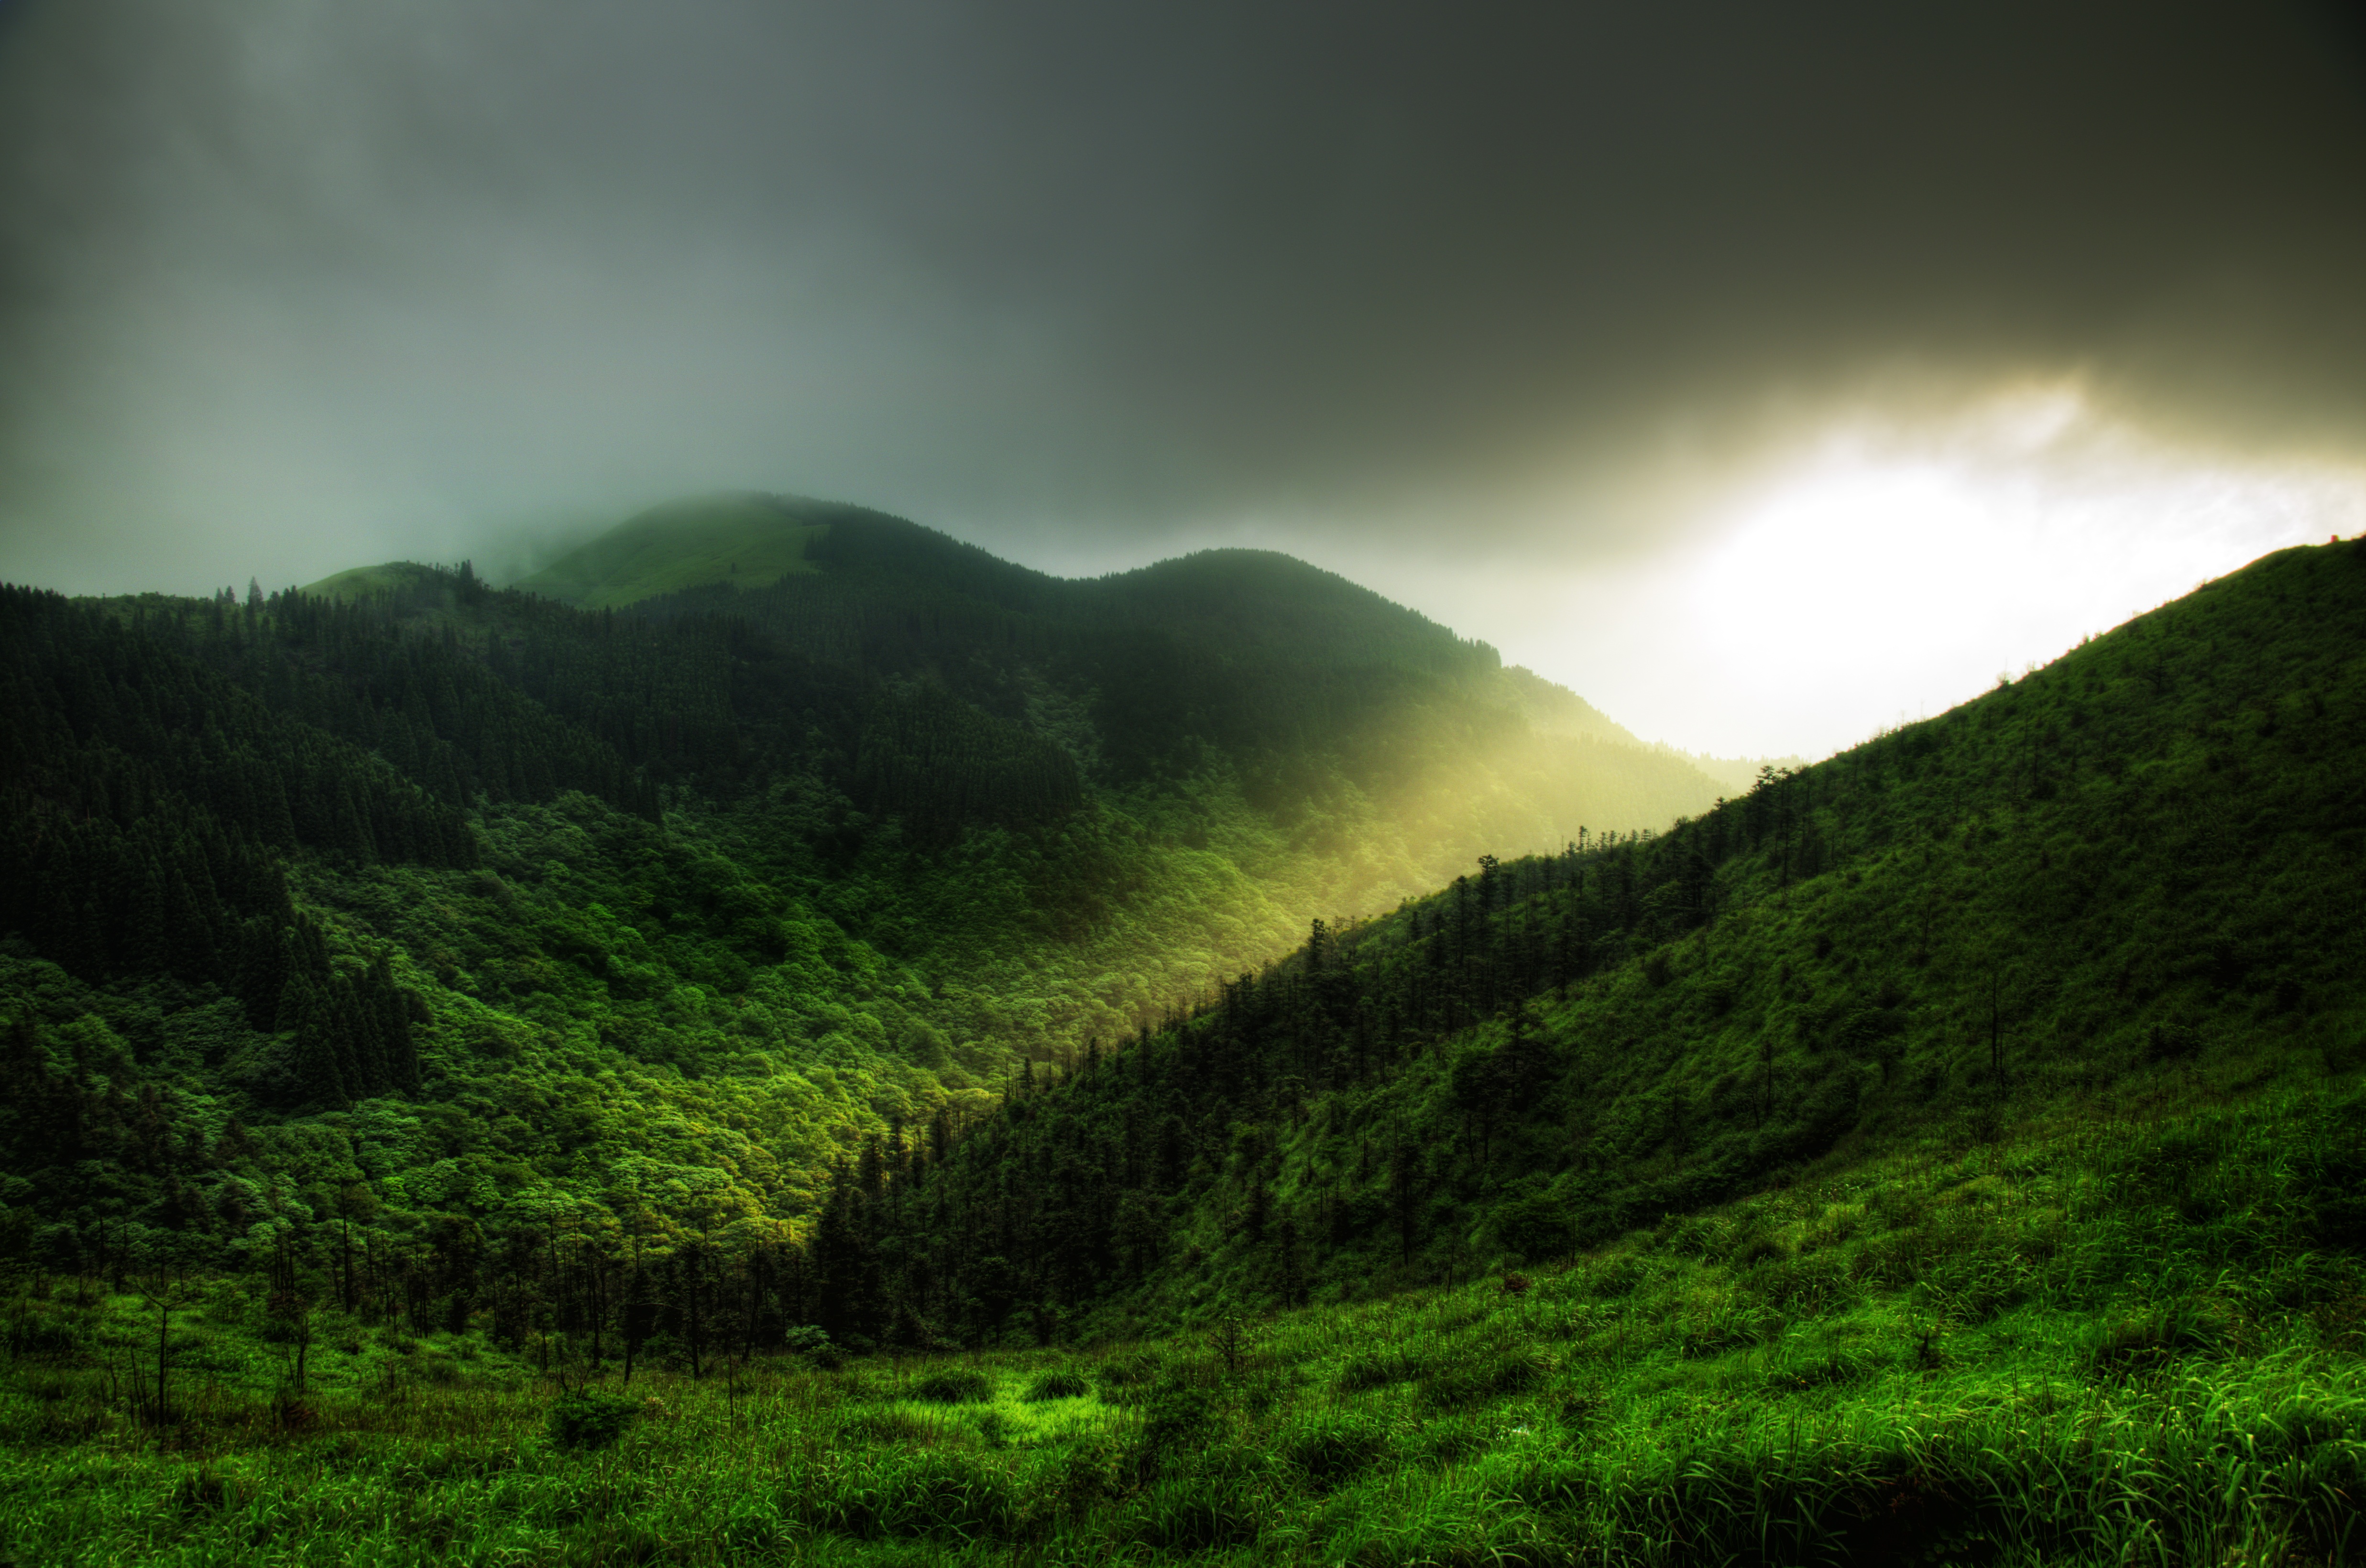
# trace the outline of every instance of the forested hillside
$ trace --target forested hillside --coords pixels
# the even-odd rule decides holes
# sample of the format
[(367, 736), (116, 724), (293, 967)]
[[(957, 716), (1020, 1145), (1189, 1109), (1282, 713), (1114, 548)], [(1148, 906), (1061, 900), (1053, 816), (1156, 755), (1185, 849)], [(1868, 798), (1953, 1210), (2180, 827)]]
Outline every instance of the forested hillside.
[[(1006, 630), (984, 634), (986, 590), (899, 621), (887, 594), (814, 599), (836, 529), (768, 590), (597, 618), (429, 572), (378, 572), (359, 599), (77, 606), (33, 594), (6, 599), (12, 750), (6, 1091), (0, 1547), (37, 1561), (817, 1562), (2339, 1563), (2357, 1560), (2366, 1467), (2366, 543), (2274, 554), (1955, 710), (1653, 830), (1593, 831), (1552, 855), (1482, 856), (1441, 888), (1367, 919), (1313, 923), (1293, 952), (1104, 1034), (1068, 967), (1192, 918), (1234, 883), (1100, 884), (1101, 909), (1076, 927), (1036, 898), (1082, 842), (1134, 876), (1220, 861), (1271, 812), (1245, 783), (1206, 817), (1196, 768), (1291, 756), (1277, 734), (1328, 734), (1331, 778), (1353, 767), (1355, 729), (1255, 691), (1261, 629), (1176, 689), (1198, 741), (1113, 743), (1087, 697), (1016, 660), (1017, 700), (994, 707), (991, 656), (938, 679), (931, 660), (1045, 634), (1013, 576)], [(1095, 588), (1139, 597), (1109, 624), (1187, 666), (1192, 572), (1254, 593), (1290, 567), (1217, 557)], [(903, 677), (831, 687), (830, 637)], [(1420, 671), (1423, 656), (1381, 636), (1365, 667)], [(746, 693), (799, 693), (795, 725)]]
[[(1490, 846), (1661, 821), (1705, 803), (1714, 787), (1665, 753), (1530, 726), (1522, 704), (1591, 713), (1576, 697), (1500, 670), (1490, 652), (1336, 578), (1277, 556), (1217, 554), (1087, 584), (1043, 577), (903, 521), (841, 507), (813, 517), (747, 499), (659, 513), (591, 548), (592, 564), (693, 582), (685, 593), (625, 591), (596, 611), (487, 586), (468, 568), (366, 567), (303, 591), (84, 602), (17, 588), (0, 598), (0, 683), (12, 722), (0, 744), (0, 996), (14, 1092), (0, 1121), (12, 1249), (27, 1261), (118, 1269), (161, 1249), (216, 1260), (332, 1219), (364, 1225), (370, 1246), (421, 1260), (443, 1218), (494, 1235), (558, 1220), (664, 1239), (718, 1224), (777, 1241), (811, 1229), (831, 1165), (893, 1127), (982, 1111), (1031, 1064), (1068, 1063), (1287, 950), (1313, 918), (1387, 908)], [(758, 588), (694, 582), (716, 549), (745, 565), (769, 541), (798, 562)]]
[[(936, 1159), (896, 1148), (841, 1176), (817, 1320), (870, 1334), (896, 1320), (988, 1341), (1005, 1334), (1155, 1328), (1213, 1313), (1348, 1300), (1560, 1257), (1763, 1187), (1808, 1181), (1930, 1137), (1941, 1145), (2358, 1066), (2366, 1026), (2360, 887), (2366, 886), (2366, 547), (2351, 544), (2273, 555), (1944, 716), (1893, 733), (1657, 834), (1620, 834), (1551, 857), (1482, 861), (1444, 891), (1372, 922), (1324, 929), (1288, 961), (1226, 986), (1216, 1004), (1088, 1060), (1070, 1081), (1015, 1095)], [(2295, 1175), (2306, 1224), (2326, 1247), (2366, 1246), (2366, 1144)]]

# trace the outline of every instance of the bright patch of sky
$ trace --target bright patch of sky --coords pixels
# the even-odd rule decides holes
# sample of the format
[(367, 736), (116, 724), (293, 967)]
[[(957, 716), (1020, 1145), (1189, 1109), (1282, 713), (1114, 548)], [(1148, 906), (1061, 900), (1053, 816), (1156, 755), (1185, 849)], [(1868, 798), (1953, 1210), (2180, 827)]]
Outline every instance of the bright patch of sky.
[(1505, 657), (1570, 686), (1644, 737), (1717, 755), (1823, 756), (1894, 725), (1940, 712), (2274, 549), (2366, 533), (2366, 465), (2321, 458), (2248, 458), (2181, 447), (2109, 413), (2073, 380), (1993, 393), (1944, 416), (1895, 420), (1867, 409), (1831, 419), (1694, 504), (1697, 514), (1659, 545), (1612, 562), (1517, 572), (1498, 554), (1469, 565), (1316, 557), (1501, 648)]

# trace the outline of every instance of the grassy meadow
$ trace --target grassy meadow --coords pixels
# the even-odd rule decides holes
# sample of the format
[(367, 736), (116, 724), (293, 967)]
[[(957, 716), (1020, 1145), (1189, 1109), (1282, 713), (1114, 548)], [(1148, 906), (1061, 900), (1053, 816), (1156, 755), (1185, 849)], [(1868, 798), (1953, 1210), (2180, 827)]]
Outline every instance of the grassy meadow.
[(1989, 1144), (1926, 1148), (1642, 1230), (1558, 1266), (1364, 1304), (1235, 1319), (1145, 1343), (855, 1361), (782, 1355), (622, 1373), (554, 1335), (496, 1350), (477, 1332), (420, 1338), (323, 1314), (299, 1350), (242, 1278), (191, 1282), (169, 1325), (164, 1420), (156, 1420), (157, 1282), (20, 1282), (7, 1310), (8, 1372), (0, 1406), (0, 1556), (13, 1563), (851, 1563), (960, 1562), (2336, 1563), (2366, 1550), (2366, 1263), (2338, 1242), (2366, 1092), (2348, 1078), (2274, 1088), (2222, 1104), (2199, 1082), (2185, 1106)]

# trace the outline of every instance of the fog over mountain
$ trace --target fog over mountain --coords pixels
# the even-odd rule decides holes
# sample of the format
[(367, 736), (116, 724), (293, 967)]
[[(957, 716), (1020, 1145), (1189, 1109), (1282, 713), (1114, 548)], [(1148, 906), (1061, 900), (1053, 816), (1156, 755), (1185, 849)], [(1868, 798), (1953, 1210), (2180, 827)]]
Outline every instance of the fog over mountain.
[[(2342, 14), (2300, 4), (1549, 6), (623, 4), (621, 0), (347, 7), (280, 0), (24, 0), (0, 12), (0, 576), (84, 591), (303, 581), (367, 560), (470, 554), (518, 573), (655, 499), (736, 487), (843, 498), (904, 512), (1046, 570), (1098, 573), (1212, 542), (1274, 546), (1357, 577), (1573, 686), (1643, 733), (1718, 751), (1816, 749), (2161, 599), (2274, 543), (2352, 530), (2366, 398), (2366, 69)], [(1886, 636), (1891, 622), (1851, 618), (1957, 555), (2024, 563), (1981, 588), (2105, 574), (2084, 599), (1909, 606), (1954, 661), (1852, 700), (1782, 705), (1850, 666), (1825, 647), (1763, 692), (1699, 698), (1736, 668), (1722, 636), (1759, 648), (1801, 621)], [(1850, 551), (1897, 528), (1896, 560), (1797, 575), (1763, 624), (1714, 585), (1755, 559)]]

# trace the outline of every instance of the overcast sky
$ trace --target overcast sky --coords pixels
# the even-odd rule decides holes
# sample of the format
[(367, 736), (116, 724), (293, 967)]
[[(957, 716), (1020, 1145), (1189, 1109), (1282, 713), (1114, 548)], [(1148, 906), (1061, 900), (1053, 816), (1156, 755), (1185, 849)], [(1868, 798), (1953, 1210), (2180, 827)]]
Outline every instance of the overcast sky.
[(1279, 547), (1358, 577), (1568, 683), (1640, 732), (1703, 750), (1820, 753), (1950, 701), (2274, 544), (2366, 528), (2366, 53), (2333, 5), (2128, 3), (1347, 5), (717, 0), (0, 0), (0, 577), (84, 592), (299, 581), (368, 560), (461, 555), (510, 570), (644, 504), (686, 492), (752, 487), (870, 502), (1055, 572), (1105, 571), (1211, 543)]

